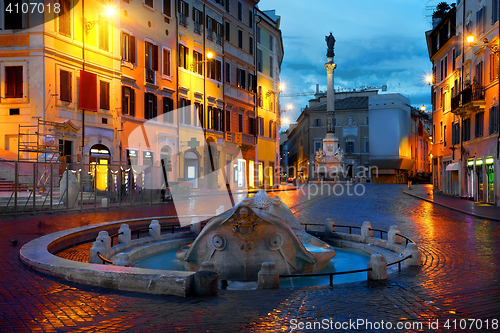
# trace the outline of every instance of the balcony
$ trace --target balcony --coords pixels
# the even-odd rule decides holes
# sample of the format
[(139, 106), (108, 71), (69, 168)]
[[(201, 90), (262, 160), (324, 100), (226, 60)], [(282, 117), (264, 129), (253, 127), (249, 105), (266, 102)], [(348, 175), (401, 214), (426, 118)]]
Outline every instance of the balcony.
[(179, 16), (179, 24), (184, 27), (187, 28), (188, 24), (187, 23), (187, 16), (185, 16), (185, 15), (181, 13)]
[(242, 133), (234, 133), (234, 142), (239, 145), (242, 146), (255, 146), (255, 136), (250, 134)]
[(145, 79), (146, 83), (150, 83), (154, 85), (155, 83), (155, 71), (151, 69), (146, 67), (145, 70)]
[(480, 109), (484, 109), (485, 103), (484, 86), (474, 85), (473, 86), (469, 86), (455, 96), (451, 98), (451, 111), (456, 114), (466, 113), (468, 111), (477, 111)]
[(216, 34), (216, 42), (218, 45), (222, 45), (222, 39), (223, 41), (222, 35), (218, 34)]
[(201, 23), (194, 21), (194, 32), (200, 35), (201, 35), (203, 26)]

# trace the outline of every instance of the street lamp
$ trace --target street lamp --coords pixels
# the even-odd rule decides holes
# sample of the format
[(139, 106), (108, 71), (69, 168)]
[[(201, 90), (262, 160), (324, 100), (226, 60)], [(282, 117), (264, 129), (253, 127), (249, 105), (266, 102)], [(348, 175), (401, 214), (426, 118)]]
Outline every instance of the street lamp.
[(108, 20), (114, 15), (115, 11), (114, 7), (111, 5), (107, 5), (99, 16), (101, 16), (96, 20), (94, 20), (90, 21), (86, 19), (84, 19), (84, 24), (85, 32), (87, 33), (94, 28), (95, 24), (102, 21)]

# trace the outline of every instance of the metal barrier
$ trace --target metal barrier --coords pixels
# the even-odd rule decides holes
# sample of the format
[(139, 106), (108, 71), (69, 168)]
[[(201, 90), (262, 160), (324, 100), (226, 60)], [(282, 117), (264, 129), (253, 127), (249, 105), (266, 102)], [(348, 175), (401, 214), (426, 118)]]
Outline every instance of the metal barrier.
[(372, 268), (365, 268), (367, 269), (356, 270), (341, 272), (331, 272), (319, 273), (299, 274), (292, 274), (280, 275), (280, 278), (288, 278), (303, 277), (324, 276), (329, 276), (330, 278), (330, 286), (333, 286), (333, 276), (335, 275), (339, 275), (356, 273), (372, 271)]
[[(35, 214), (42, 212), (63, 212), (126, 206), (135, 206), (163, 204), (162, 196), (165, 192), (163, 171), (160, 166), (81, 163), (66, 163), (11, 161), (2, 161), (0, 163), (0, 178), (9, 186), (7, 191), (0, 192), (0, 215)], [(191, 197), (191, 189), (186, 182), (176, 182), (170, 180), (171, 190), (177, 190), (177, 198), (187, 199)]]

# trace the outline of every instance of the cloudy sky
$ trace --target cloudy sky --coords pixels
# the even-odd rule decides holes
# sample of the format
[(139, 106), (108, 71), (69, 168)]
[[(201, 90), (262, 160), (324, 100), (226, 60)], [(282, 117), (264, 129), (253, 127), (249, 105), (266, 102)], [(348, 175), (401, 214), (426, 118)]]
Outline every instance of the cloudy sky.
[[(388, 86), (387, 93), (400, 93), (409, 98), (412, 106), (419, 107), (424, 103), (430, 111), (430, 88), (425, 83), (425, 75), (431, 71), (424, 32), (431, 29), (429, 16), (439, 1), (425, 0), (355, 0), (351, 1), (341, 0), (261, 0), (258, 7), (262, 10), (275, 9), (277, 15), (281, 15), (281, 26), (285, 54), (282, 66), (281, 80), (285, 85), (286, 93), (293, 93), (315, 91), (316, 84), (320, 83), (320, 90), (326, 91), (326, 71), (324, 67), (326, 60), (326, 47), (325, 36), (332, 32), (336, 40), (334, 61), (337, 65), (334, 75), (335, 88), (355, 88), (365, 86)], [(290, 102), (294, 110), (285, 116), (294, 122), (311, 97), (291, 97), (280, 99), (283, 109)]]

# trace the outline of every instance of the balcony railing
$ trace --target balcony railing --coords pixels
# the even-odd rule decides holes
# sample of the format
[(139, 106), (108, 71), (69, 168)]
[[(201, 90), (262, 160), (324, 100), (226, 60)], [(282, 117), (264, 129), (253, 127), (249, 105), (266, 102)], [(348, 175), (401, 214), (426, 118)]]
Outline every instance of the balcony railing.
[(187, 16), (185, 16), (182, 14), (180, 14), (179, 17), (179, 24), (184, 27), (187, 28)]
[(216, 43), (220, 45), (222, 45), (222, 35), (218, 34), (216, 34)]
[(194, 32), (198, 34), (201, 34), (202, 33), (202, 29), (203, 25), (201, 23), (194, 21)]
[(234, 136), (235, 143), (239, 145), (247, 145), (254, 146), (255, 144), (255, 136), (251, 134), (239, 133), (235, 133)]
[(146, 67), (145, 70), (145, 81), (148, 83), (155, 84), (155, 71), (151, 69)]
[(207, 39), (211, 41), (215, 40), (214, 39), (214, 32), (211, 30), (207, 30)]
[(455, 96), (451, 98), (451, 107), (452, 111), (453, 111), (461, 107), (466, 107), (468, 103), (479, 101), (484, 101), (485, 98), (484, 93), (484, 86), (472, 85), (467, 87)]

